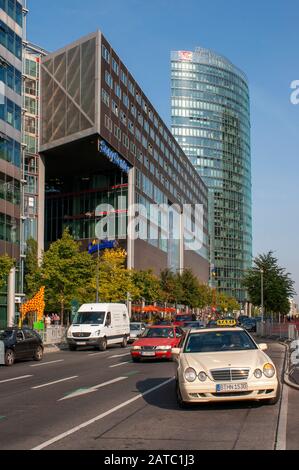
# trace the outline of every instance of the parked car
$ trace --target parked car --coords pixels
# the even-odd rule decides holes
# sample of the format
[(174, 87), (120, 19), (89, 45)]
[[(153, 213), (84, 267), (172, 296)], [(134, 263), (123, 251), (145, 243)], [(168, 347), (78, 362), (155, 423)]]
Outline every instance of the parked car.
[(96, 304), (85, 304), (81, 306), (74, 319), (73, 323), (68, 330), (67, 335), (67, 340), (70, 350), (74, 351), (80, 346), (90, 346), (98, 348), (101, 351), (105, 351), (107, 347), (112, 344), (121, 344), (122, 347), (126, 347), (130, 334), (129, 317), (127, 308), (125, 304), (94, 303)]
[(182, 327), (184, 331), (186, 331), (190, 329), (198, 329), (206, 327), (202, 321), (187, 321), (185, 322), (184, 322)]
[(241, 325), (243, 321), (248, 319), (249, 317), (246, 315), (240, 315), (237, 320), (238, 324)]
[(248, 319), (244, 319), (241, 324), (241, 327), (250, 332), (256, 332), (257, 326), (257, 321), (253, 318), (246, 318)]
[(174, 321), (174, 325), (179, 326), (183, 326), (184, 322), (189, 321), (193, 321), (193, 316), (190, 314), (177, 314)]
[(8, 328), (4, 330), (0, 330), (0, 339), (4, 344), (4, 361), (6, 366), (12, 366), (16, 360), (20, 360), (31, 359), (37, 361), (42, 361), (44, 349), (41, 337), (34, 331), (28, 328), (19, 328)]
[(134, 342), (131, 350), (131, 354), (133, 362), (138, 362), (142, 359), (172, 359), (172, 348), (178, 347), (184, 335), (182, 328), (174, 326), (164, 326), (153, 326), (146, 329), (141, 338)]
[(130, 333), (129, 342), (133, 342), (139, 337), (140, 337), (145, 330), (146, 329), (146, 325), (144, 323), (138, 322), (134, 322), (130, 323)]

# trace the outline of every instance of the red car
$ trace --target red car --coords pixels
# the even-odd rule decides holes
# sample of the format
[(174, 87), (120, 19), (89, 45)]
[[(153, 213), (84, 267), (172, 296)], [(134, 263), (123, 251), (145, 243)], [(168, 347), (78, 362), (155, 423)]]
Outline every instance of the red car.
[(161, 325), (157, 326), (148, 327), (140, 338), (133, 343), (131, 351), (132, 360), (135, 362), (139, 362), (142, 358), (157, 359), (172, 359), (172, 348), (178, 347), (184, 334), (183, 330), (178, 327), (170, 325), (168, 326)]

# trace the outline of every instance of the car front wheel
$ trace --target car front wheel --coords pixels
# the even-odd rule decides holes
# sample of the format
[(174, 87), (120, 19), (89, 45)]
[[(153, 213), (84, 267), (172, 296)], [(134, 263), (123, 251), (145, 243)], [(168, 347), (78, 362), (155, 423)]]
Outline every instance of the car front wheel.
[(176, 382), (176, 391), (177, 401), (180, 408), (186, 408), (187, 404), (183, 400), (180, 389), (178, 379)]
[(279, 382), (276, 395), (275, 397), (265, 400), (264, 401), (266, 405), (275, 405), (279, 402), (281, 394), (281, 387), (280, 382)]
[(38, 346), (34, 354), (34, 360), (37, 361), (41, 361), (43, 357), (43, 350), (41, 346)]
[(10, 349), (6, 351), (5, 356), (5, 365), (8, 367), (12, 366), (14, 364), (15, 360), (15, 354), (13, 350)]
[(101, 351), (106, 351), (107, 347), (107, 342), (106, 338), (102, 338), (99, 342), (99, 343), (98, 349)]
[(128, 343), (128, 340), (126, 336), (123, 338), (122, 344), (121, 342), (121, 347), (124, 348), (126, 348)]

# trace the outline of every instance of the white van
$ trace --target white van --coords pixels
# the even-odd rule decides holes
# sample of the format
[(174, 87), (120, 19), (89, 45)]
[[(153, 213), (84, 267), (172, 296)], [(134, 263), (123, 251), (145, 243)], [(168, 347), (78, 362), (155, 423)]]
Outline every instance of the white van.
[(129, 317), (127, 308), (125, 304), (117, 304), (100, 303), (96, 304), (85, 304), (81, 306), (73, 321), (73, 323), (68, 330), (67, 335), (67, 342), (71, 351), (75, 351), (80, 346), (93, 346), (102, 351), (106, 350), (107, 346), (113, 344), (121, 344), (122, 347), (126, 347), (130, 334)]

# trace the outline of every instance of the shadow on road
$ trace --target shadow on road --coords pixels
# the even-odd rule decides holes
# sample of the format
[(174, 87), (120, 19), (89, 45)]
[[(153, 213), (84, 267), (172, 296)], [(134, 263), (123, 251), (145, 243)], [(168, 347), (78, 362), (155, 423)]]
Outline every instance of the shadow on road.
[[(223, 410), (227, 411), (232, 410), (243, 410), (256, 408), (260, 408), (263, 404), (262, 402), (254, 401), (240, 401), (234, 402), (234, 401), (223, 403), (207, 403), (189, 404), (183, 409), (177, 404), (175, 385), (175, 379), (173, 381), (153, 392), (148, 394), (143, 397), (147, 404), (159, 408), (171, 410), (179, 410), (183, 412), (206, 411), (213, 411), (217, 412)], [(136, 387), (139, 392), (143, 393), (153, 388), (158, 386), (168, 379), (164, 377), (162, 378), (154, 378), (141, 380), (136, 383)]]

